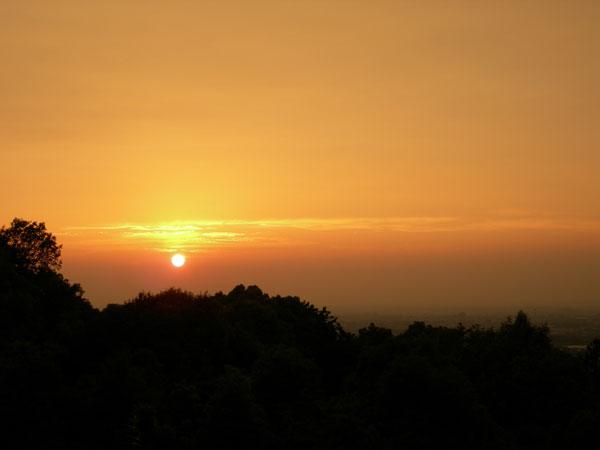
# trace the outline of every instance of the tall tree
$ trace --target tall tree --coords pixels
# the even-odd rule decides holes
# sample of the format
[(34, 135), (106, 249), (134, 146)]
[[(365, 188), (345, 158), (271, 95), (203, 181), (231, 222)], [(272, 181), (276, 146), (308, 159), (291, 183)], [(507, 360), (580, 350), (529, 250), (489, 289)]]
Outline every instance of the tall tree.
[(27, 270), (36, 273), (47, 270), (57, 272), (62, 267), (61, 254), (62, 245), (58, 245), (55, 236), (48, 232), (44, 222), (29, 221), (18, 218), (14, 218), (9, 227), (2, 227), (0, 230), (0, 245), (5, 247), (14, 263), (17, 268)]

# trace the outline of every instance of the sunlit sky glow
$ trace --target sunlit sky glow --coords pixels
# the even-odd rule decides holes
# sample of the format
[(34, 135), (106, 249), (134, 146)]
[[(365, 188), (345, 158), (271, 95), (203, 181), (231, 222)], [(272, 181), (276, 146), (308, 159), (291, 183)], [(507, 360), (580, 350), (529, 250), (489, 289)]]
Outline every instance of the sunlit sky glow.
[[(219, 248), (228, 244), (266, 245), (271, 246), (303, 243), (301, 239), (289, 239), (289, 235), (309, 232), (313, 237), (320, 232), (355, 232), (386, 233), (391, 240), (390, 234), (408, 233), (462, 232), (469, 231), (475, 232), (530, 231), (564, 231), (593, 233), (600, 231), (600, 221), (590, 221), (574, 220), (566, 218), (537, 216), (533, 217), (503, 213), (491, 217), (475, 219), (465, 219), (449, 217), (364, 218), (360, 219), (303, 219), (248, 221), (239, 220), (225, 221), (189, 221), (160, 224), (127, 224), (91, 227), (69, 227), (58, 233), (63, 238), (70, 241), (77, 241), (79, 245), (110, 246), (123, 246), (170, 253), (180, 250), (193, 253), (215, 247)], [(351, 248), (353, 243), (350, 239), (346, 244)]]
[[(596, 305), (600, 299), (600, 125), (600, 2), (594, 0), (498, 1), (288, 1), (284, 0), (143, 2), (131, 0), (25, 0), (0, 3), (0, 221), (6, 225), (14, 216), (44, 221), (64, 245), (65, 275), (81, 283), (96, 306), (173, 285), (198, 291), (226, 290), (238, 283), (257, 283), (270, 292), (293, 293), (336, 309), (394, 309)], [(169, 258), (176, 251), (189, 255), (185, 270), (173, 270)]]

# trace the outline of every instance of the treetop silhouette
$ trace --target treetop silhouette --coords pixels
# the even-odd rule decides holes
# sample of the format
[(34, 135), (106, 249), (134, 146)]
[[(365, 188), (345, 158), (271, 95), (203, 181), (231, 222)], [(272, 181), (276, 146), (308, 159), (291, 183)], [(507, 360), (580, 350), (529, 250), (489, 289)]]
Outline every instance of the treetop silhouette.
[(18, 218), (14, 218), (9, 227), (3, 226), (0, 230), (0, 245), (4, 246), (10, 254), (16, 267), (20, 269), (24, 269), (35, 273), (46, 270), (58, 272), (62, 268), (61, 253), (62, 245), (58, 245), (55, 236), (46, 230), (45, 222), (28, 221)]
[(547, 327), (533, 324), (522, 310), (497, 328), (436, 327), (417, 321), (400, 334), (371, 323), (356, 334), (346, 332), (329, 311), (292, 296), (271, 296), (254, 286), (237, 285), (228, 293), (196, 294), (173, 288), (155, 294), (143, 293), (131, 300), (97, 310), (84, 300), (79, 286), (69, 284), (60, 273), (60, 247), (43, 224), (16, 219), (0, 232), (0, 435), (5, 449), (170, 450), (220, 449), (303, 450), (426, 450), (439, 448), (529, 450), (589, 449), (600, 427), (600, 341), (596, 340), (580, 355), (554, 347)]

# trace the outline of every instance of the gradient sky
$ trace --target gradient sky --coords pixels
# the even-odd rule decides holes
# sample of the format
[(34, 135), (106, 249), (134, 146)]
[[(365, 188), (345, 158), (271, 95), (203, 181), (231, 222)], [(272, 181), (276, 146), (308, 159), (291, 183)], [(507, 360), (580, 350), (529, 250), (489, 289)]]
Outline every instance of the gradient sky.
[[(82, 284), (93, 304), (122, 301), (141, 290), (156, 290), (174, 285), (197, 291), (227, 290), (237, 283), (258, 284), (271, 293), (296, 294), (335, 310), (496, 308), (600, 305), (600, 2), (594, 0), (446, 1), (141, 1), (123, 0), (73, 1), (0, 1), (0, 223), (7, 224), (14, 216), (44, 221), (64, 245), (65, 275)], [(189, 262), (181, 271), (170, 267), (169, 256), (175, 251), (185, 252)]]

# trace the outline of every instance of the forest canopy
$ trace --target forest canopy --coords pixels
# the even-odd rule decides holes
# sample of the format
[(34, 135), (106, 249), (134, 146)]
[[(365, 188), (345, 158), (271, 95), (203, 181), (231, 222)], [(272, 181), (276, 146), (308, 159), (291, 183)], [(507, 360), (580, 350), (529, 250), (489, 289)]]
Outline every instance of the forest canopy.
[(346, 332), (332, 313), (293, 296), (270, 296), (255, 286), (236, 286), (231, 292), (197, 295), (174, 288), (154, 294), (146, 293), (98, 311), (83, 296), (83, 290), (60, 275), (60, 247), (43, 224), (15, 219), (10, 227), (0, 230), (0, 424), (4, 448), (137, 449), (426, 449), (443, 448), (488, 449), (545, 449), (587, 448), (600, 430), (600, 341), (591, 342), (586, 351), (576, 354), (554, 347), (546, 326), (533, 324), (522, 311), (498, 328), (436, 327), (417, 321), (397, 335), (372, 323), (355, 334)]

